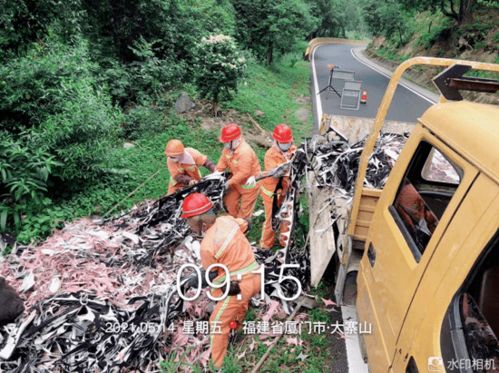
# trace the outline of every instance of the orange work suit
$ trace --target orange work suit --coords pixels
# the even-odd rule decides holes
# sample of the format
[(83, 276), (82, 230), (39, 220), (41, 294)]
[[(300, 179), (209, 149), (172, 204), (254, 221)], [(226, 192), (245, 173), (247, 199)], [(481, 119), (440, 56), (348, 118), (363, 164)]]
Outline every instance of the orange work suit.
[(260, 165), (257, 156), (251, 147), (242, 139), (240, 144), (234, 151), (224, 148), (217, 165), (217, 171), (223, 172), (228, 168), (233, 175), (229, 180), (228, 184), (229, 188), (225, 194), (224, 201), (227, 211), (232, 216), (237, 218), (250, 219), (254, 209), (258, 195), (259, 187), (258, 183), (253, 186), (246, 186), (245, 184), (248, 178), (252, 176), (258, 176), (261, 171)]
[(207, 156), (192, 148), (185, 148), (185, 152), (189, 154), (183, 157), (187, 163), (177, 162), (172, 161), (169, 157), (167, 160), (167, 167), (170, 174), (170, 178), (168, 190), (168, 195), (176, 192), (188, 186), (188, 185), (180, 183), (175, 180), (175, 177), (179, 175), (184, 175), (188, 176), (197, 181), (201, 180), (201, 174), (198, 166), (204, 165), (207, 159)]
[(417, 223), (424, 219), (431, 233), (435, 230), (438, 220), (431, 210), (427, 209), (424, 201), (419, 193), (412, 183), (406, 180), (406, 183), (400, 190), (395, 202), (395, 206), (408, 227), (414, 230)]
[[(261, 275), (257, 273), (250, 273), (259, 269), (260, 265), (256, 261), (251, 246), (244, 234), (248, 224), (242, 219), (236, 219), (228, 215), (216, 218), (215, 222), (206, 232), (201, 244), (200, 253), (202, 266), (207, 270), (210, 265), (216, 263), (226, 266), (230, 274), (230, 281), (239, 281), (241, 291), (240, 295), (228, 296), (217, 303), (210, 317), (210, 325), (215, 326), (217, 330), (212, 329), (210, 338), (211, 356), (215, 367), (220, 369), (227, 351), (230, 332), (230, 322), (235, 321), (240, 325), (243, 321), (251, 298), (261, 291)], [(226, 271), (218, 267), (214, 267), (219, 272), (213, 283), (222, 284), (226, 279)], [(223, 293), (222, 289), (211, 289), (213, 296), (220, 297)]]
[[(288, 189), (289, 183), (289, 177), (285, 175), (282, 179), (282, 189), (276, 190), (280, 178), (271, 177), (265, 178), (260, 181), (260, 193), (263, 200), (265, 215), (265, 221), (262, 229), (262, 233), (260, 242), (260, 246), (265, 249), (269, 249), (273, 247), (275, 240), (275, 233), (272, 228), (272, 209), (274, 201), (274, 198), (277, 198), (278, 206), (281, 205)], [(296, 150), (296, 146), (292, 145), (289, 150), (285, 153), (279, 150), (275, 144), (266, 152), (264, 160), (265, 172), (270, 171), (280, 165), (290, 160)], [(281, 234), (286, 232), (289, 228), (285, 224), (281, 224), (280, 230)], [(279, 241), (281, 246), (284, 246), (282, 234)]]

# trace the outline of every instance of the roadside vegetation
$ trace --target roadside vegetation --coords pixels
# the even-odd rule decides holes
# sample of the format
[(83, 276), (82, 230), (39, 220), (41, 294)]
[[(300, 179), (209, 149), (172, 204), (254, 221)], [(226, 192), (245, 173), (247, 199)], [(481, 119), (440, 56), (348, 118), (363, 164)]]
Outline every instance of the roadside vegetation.
[(420, 52), (425, 51), (433, 55), (441, 57), (455, 57), (466, 52), (470, 57), (475, 55), (494, 54), (490, 59), (497, 56), (497, 48), (499, 9), (497, 2), (484, 0), (473, 1), (467, 0), (446, 0), (442, 1), (430, 0), (406, 1), (383, 0), (381, 1), (365, 0), (363, 7), (364, 20), (369, 31), (375, 38), (373, 42), (374, 49), (385, 56), (400, 61)]
[[(36, 2), (7, 0), (3, 2), (0, 21), (0, 232), (25, 243), (44, 238), (65, 221), (88, 215), (103, 215), (118, 203), (114, 213), (146, 198), (157, 198), (166, 192), (167, 179), (163, 146), (170, 137), (178, 137), (217, 160), (220, 147), (216, 140), (217, 126), (234, 115), (242, 120), (244, 114), (252, 115), (249, 127), (254, 127), (253, 121), (267, 131), (280, 122), (290, 123), (300, 136), (307, 134), (311, 118), (307, 115), (309, 70), (302, 57), (306, 37), (316, 36), (340, 36), (349, 30), (346, 0), (325, 0), (318, 2), (295, 0), (286, 2), (233, 0), (146, 1), (126, 2), (79, 0), (64, 1), (46, 0)], [(190, 113), (179, 115), (174, 110), (175, 101), (182, 91), (187, 92), (202, 109), (197, 119)], [(205, 127), (203, 116), (220, 120)], [(128, 195), (159, 169), (158, 174), (151, 178), (132, 195)], [(334, 18), (334, 27), (323, 20)], [(263, 144), (258, 156), (263, 157)]]
[[(463, 0), (451, 0), (439, 1), (429, 0), (407, 1), (381, 0), (381, 1), (365, 0), (363, 7), (364, 20), (369, 31), (374, 36), (367, 52), (373, 57), (378, 58), (392, 67), (416, 55), (421, 55), (499, 63), (499, 6), (496, 1), (480, 0), (475, 1)], [(425, 85), (432, 90), (431, 78), (435, 75), (435, 71), (427, 69), (421, 70), (416, 70), (410, 77), (418, 83)], [(474, 75), (489, 78), (498, 78), (496, 73), (479, 72)], [(481, 101), (490, 101), (490, 96), (473, 94), (473, 98), (480, 97)]]

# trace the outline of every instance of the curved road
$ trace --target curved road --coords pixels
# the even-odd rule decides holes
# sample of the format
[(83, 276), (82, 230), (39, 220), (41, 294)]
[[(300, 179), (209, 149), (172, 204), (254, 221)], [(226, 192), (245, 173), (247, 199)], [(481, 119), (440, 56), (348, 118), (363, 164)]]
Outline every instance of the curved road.
[[(311, 58), (312, 68), (312, 86), (314, 109), (314, 114), (318, 120), (323, 113), (351, 116), (367, 117), (372, 118), (376, 116), (377, 109), (390, 79), (380, 73), (357, 56), (360, 48), (352, 45), (329, 44), (331, 45), (320, 45), (313, 50)], [(367, 90), (368, 94), (367, 104), (361, 104), (358, 111), (340, 109), (340, 98), (333, 92), (323, 92), (319, 97), (318, 92), (328, 84), (329, 72), (326, 65), (332, 63), (338, 68), (355, 72), (355, 79), (362, 81), (362, 90)], [(397, 121), (414, 122), (433, 103), (431, 99), (414, 90), (407, 86), (399, 85), (388, 113), (388, 119)], [(333, 79), (333, 86), (340, 94), (344, 84), (344, 80)]]

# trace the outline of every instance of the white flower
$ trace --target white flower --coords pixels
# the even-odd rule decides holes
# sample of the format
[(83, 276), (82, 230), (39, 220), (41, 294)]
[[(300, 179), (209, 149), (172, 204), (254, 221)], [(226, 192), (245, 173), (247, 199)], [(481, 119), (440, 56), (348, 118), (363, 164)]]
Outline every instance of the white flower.
[(219, 43), (223, 43), (232, 41), (232, 37), (226, 35), (220, 34), (218, 35), (210, 35), (208, 38), (204, 37), (202, 38), (202, 42), (206, 44), (212, 44)]

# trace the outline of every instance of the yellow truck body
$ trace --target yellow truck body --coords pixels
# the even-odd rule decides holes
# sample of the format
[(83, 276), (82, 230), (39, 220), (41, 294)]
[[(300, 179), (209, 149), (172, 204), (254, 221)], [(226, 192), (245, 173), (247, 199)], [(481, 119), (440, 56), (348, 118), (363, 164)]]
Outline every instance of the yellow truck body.
[[(453, 357), (442, 358), (442, 345), (456, 343), (448, 336), (441, 335), (444, 320), (454, 297), (462, 287), (476, 262), (489, 247), (499, 229), (499, 153), (497, 149), (499, 142), (499, 109), (493, 106), (464, 102), (441, 103), (433, 106), (422, 116), (400, 155), (380, 196), (369, 228), (357, 279), (357, 309), (359, 320), (372, 325), (372, 334), (363, 334), (370, 370), (374, 372), (405, 372), (410, 361), (420, 372), (427, 371), (429, 362), (434, 359), (435, 371), (444, 372), (452, 359), (472, 359), (458, 354)], [(459, 183), (449, 187), (438, 181), (421, 183), (419, 191), (426, 204), (438, 212), (438, 222), (422, 251), (413, 241), (396, 208), (397, 195), (409, 174), (422, 171), (416, 161), (421, 144), (438, 150), (459, 172)], [(499, 281), (493, 285), (496, 293), (478, 294), (478, 298), (487, 296), (494, 299), (475, 299), (479, 302), (499, 302)], [(498, 316), (481, 310), (487, 320)], [(499, 262), (494, 264), (492, 271), (499, 270)], [(499, 330), (492, 331), (499, 336)]]
[[(381, 129), (398, 81), (405, 70), (417, 64), (450, 67), (457, 64), (470, 66), (474, 69), (499, 72), (499, 65), (433, 58), (417, 57), (402, 63), (393, 74), (375, 120), (375, 128), (362, 153), (348, 234), (355, 236), (363, 235), (361, 229), (367, 229), (367, 235), (357, 277), (357, 312), (360, 321), (372, 325), (372, 334), (363, 334), (363, 342), (371, 372), (395, 372), (450, 371), (456, 366), (473, 371), (473, 363), (499, 370), (498, 342), (499, 328), (499, 176), (499, 107), (463, 101), (447, 101), (442, 95), (439, 103), (431, 107), (422, 115), (400, 155), (377, 202), (370, 223), (363, 216), (372, 192), (363, 187), (367, 161)], [(427, 169), (437, 162), (446, 162), (455, 174), (430, 176)], [(484, 340), (489, 342), (491, 346), (483, 347)], [(435, 159), (435, 153), (439, 154), (440, 160)]]
[[(442, 95), (439, 102), (431, 107), (419, 118), (393, 168), (383, 190), (367, 189), (364, 184), (368, 161), (380, 133), (385, 125), (385, 118), (399, 81), (406, 70), (416, 65), (425, 65), (447, 68), (464, 65), (472, 69), (499, 73), (499, 65), (477, 62), (425, 57), (416, 57), (402, 63), (393, 74), (362, 152), (351, 209), (346, 224), (348, 231), (345, 247), (339, 252), (339, 266), (335, 294), (341, 304), (343, 288), (338, 279), (343, 283), (351, 265), (353, 241), (363, 249), (360, 260), (356, 265), (357, 279), (356, 309), (359, 323), (369, 325), (372, 332), (359, 336), (370, 372), (469, 372), (478, 370), (471, 365), (478, 363), (487, 371), (499, 371), (498, 341), (499, 331), (499, 107), (465, 101), (449, 101)], [(311, 251), (311, 261), (321, 249), (318, 241)], [(441, 165), (447, 172), (438, 172)], [(316, 284), (322, 275), (315, 275)], [(314, 280), (314, 265), (312, 261), (312, 276)], [(312, 212), (311, 219), (317, 218)]]

